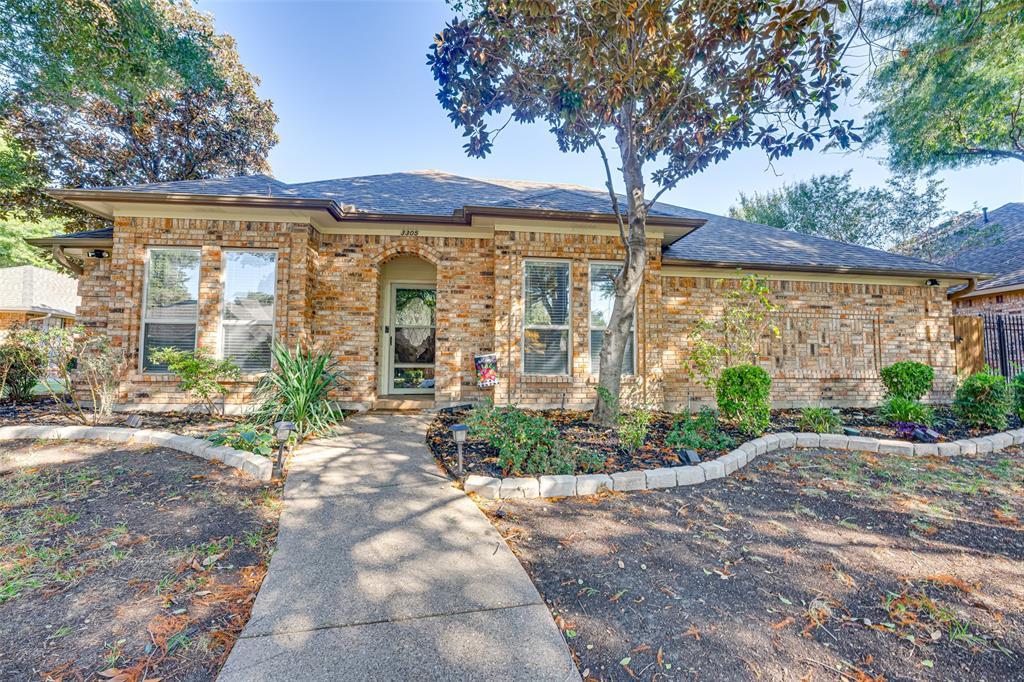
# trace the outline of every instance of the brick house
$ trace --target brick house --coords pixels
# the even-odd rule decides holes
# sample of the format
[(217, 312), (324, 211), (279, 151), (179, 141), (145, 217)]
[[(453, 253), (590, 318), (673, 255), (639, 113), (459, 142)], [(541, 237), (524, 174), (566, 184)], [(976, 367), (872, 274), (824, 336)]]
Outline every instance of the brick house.
[[(102, 189), (53, 191), (54, 196), (113, 221), (113, 228), (32, 241), (81, 266), (79, 320), (125, 347), (134, 367), (121, 386), (121, 403), (157, 409), (181, 403), (174, 381), (148, 358), (148, 350), (163, 346), (200, 347), (235, 360), (247, 373), (229, 399), (238, 408), (245, 402), (246, 387), (269, 365), (270, 338), (331, 347), (350, 382), (337, 397), (345, 407), (444, 405), (486, 399), (526, 406), (592, 405), (603, 326), (611, 306), (606, 284), (623, 252), (606, 193), (577, 186), (475, 179), (430, 170), (296, 184), (259, 176)], [(898, 360), (919, 359), (937, 369), (935, 400), (947, 397), (956, 375), (947, 287), (965, 284), (971, 274), (919, 260), (658, 203), (649, 218), (649, 269), (640, 297), (623, 387), (630, 400), (672, 409), (699, 404), (710, 397), (687, 373), (688, 335), (696, 319), (720, 311), (722, 295), (750, 271), (769, 277), (773, 295), (785, 308), (779, 318), (780, 338), (765, 340), (760, 361), (774, 379), (774, 401), (781, 406), (871, 404), (880, 398), (879, 368)], [(478, 388), (473, 357), (487, 352), (497, 355), (497, 386)]]
[(13, 325), (62, 326), (74, 321), (75, 311), (80, 302), (77, 292), (78, 284), (74, 278), (62, 273), (31, 265), (0, 268), (0, 339)]

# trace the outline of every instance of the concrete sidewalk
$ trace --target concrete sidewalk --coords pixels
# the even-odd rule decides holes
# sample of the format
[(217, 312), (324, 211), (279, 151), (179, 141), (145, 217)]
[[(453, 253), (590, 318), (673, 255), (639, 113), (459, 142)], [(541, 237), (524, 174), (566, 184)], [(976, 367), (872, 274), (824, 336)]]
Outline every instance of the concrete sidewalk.
[(288, 478), (277, 549), (247, 625), (221, 673), (220, 682), (275, 680), (580, 680), (568, 650), (543, 601), (521, 565), (477, 507), (442, 475), (424, 443), (426, 416), (361, 415), (350, 419), (338, 437), (305, 445), (293, 461)]

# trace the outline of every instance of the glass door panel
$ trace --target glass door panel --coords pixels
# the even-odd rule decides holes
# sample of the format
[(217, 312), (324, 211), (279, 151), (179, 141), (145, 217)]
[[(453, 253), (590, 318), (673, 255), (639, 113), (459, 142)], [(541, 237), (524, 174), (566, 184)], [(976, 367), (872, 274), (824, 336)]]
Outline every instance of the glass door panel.
[(396, 285), (392, 288), (390, 337), (390, 392), (395, 393), (432, 393), (434, 389), (434, 371), (436, 336), (436, 291), (432, 286)]

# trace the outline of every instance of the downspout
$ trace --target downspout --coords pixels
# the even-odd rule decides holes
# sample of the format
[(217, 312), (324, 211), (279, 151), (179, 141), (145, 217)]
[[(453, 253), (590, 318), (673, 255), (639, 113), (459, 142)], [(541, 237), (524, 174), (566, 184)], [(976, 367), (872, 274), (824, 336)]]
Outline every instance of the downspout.
[(84, 271), (83, 267), (69, 259), (63, 250), (63, 246), (56, 244), (51, 247), (51, 252), (55, 260), (60, 264), (78, 276), (82, 275)]
[(964, 297), (974, 292), (977, 284), (977, 279), (972, 277), (968, 281), (967, 286), (948, 295), (948, 299), (952, 302)]

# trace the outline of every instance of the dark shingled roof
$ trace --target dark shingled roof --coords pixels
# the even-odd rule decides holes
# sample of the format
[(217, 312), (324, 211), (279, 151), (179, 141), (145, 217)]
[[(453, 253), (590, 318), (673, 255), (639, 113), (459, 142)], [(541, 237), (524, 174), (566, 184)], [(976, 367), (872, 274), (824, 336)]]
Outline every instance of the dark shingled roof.
[[(136, 192), (240, 197), (245, 196), (332, 200), (349, 211), (402, 215), (450, 216), (468, 206), (612, 214), (611, 203), (605, 191), (576, 185), (473, 178), (426, 170), (287, 184), (264, 175), (218, 179), (172, 182), (100, 189), (96, 191)], [(751, 223), (660, 202), (653, 207), (650, 215), (703, 220), (706, 224), (666, 248), (664, 258), (694, 264), (810, 268), (932, 274), (963, 272), (927, 261)]]

